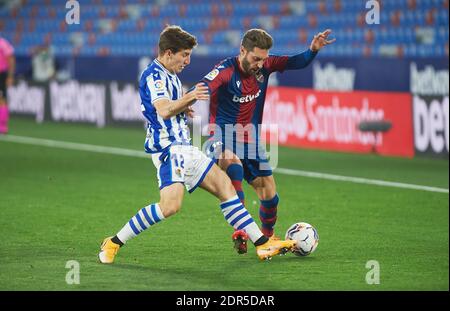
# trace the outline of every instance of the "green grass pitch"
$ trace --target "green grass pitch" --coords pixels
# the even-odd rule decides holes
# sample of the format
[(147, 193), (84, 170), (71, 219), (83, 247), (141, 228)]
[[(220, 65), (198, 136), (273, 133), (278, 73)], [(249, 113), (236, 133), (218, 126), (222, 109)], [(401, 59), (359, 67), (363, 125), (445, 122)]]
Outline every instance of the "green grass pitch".
[[(183, 207), (178, 214), (144, 232), (121, 249), (114, 265), (100, 265), (97, 260), (99, 245), (104, 237), (115, 234), (140, 208), (159, 199), (156, 176), (152, 162), (148, 159), (15, 143), (0, 140), (0, 290), (256, 290), (449, 290), (449, 194), (275, 174), (280, 200), (276, 233), (282, 237), (291, 224), (302, 220), (313, 224), (319, 232), (320, 242), (316, 252), (305, 258), (290, 255), (274, 257), (270, 262), (259, 261), (252, 245), (247, 255), (237, 255), (232, 247), (231, 238), (232, 229), (223, 218), (216, 199), (201, 189), (190, 195), (186, 193)], [(280, 148), (279, 167), (423, 185), (449, 189), (448, 160), (407, 159), (284, 148)], [(14, 135), (143, 150), (144, 131), (140, 129), (120, 128), (97, 129), (86, 125), (46, 123), (40, 125), (24, 118), (12, 118), (10, 135)], [(366, 284), (366, 262), (377, 259), (380, 266), (380, 285)], [(80, 262), (80, 284), (66, 284), (66, 263), (69, 259)], [(259, 224), (255, 193), (245, 184), (247, 207)]]

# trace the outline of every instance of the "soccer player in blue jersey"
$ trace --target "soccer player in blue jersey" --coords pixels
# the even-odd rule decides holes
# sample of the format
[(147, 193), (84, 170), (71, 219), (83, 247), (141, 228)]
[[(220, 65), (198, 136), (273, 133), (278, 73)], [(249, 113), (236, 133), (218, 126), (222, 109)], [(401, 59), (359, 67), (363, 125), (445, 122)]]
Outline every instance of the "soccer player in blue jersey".
[[(208, 86), (210, 97), (210, 118), (209, 123), (213, 126), (211, 130), (210, 146), (213, 157), (230, 178), (242, 203), (244, 204), (244, 194), (242, 190), (242, 180), (244, 179), (252, 186), (260, 200), (259, 216), (262, 223), (262, 231), (266, 237), (272, 237), (274, 228), (277, 218), (277, 209), (279, 201), (274, 178), (264, 150), (260, 148), (257, 128), (262, 122), (263, 110), (269, 76), (272, 72), (279, 71), (301, 69), (309, 65), (321, 48), (335, 41), (328, 39), (331, 30), (326, 30), (315, 35), (308, 50), (293, 56), (282, 56), (270, 55), (269, 51), (273, 44), (273, 39), (267, 32), (261, 29), (250, 29), (243, 36), (238, 56), (228, 58), (219, 63), (210, 73), (203, 78), (202, 82)], [(238, 253), (247, 253), (246, 241), (248, 237), (244, 231), (237, 230), (232, 235)], [(252, 146), (256, 146), (256, 151), (251, 156), (249, 151)]]
[(177, 76), (189, 63), (192, 50), (196, 45), (196, 38), (177, 26), (167, 26), (160, 35), (159, 44), (159, 55), (142, 73), (139, 84), (142, 112), (148, 122), (147, 136), (145, 142), (145, 151), (151, 154), (152, 159), (157, 171), (160, 193), (160, 201), (148, 205), (139, 210), (124, 226), (115, 236), (106, 238), (102, 243), (99, 258), (102, 263), (112, 263), (120, 247), (140, 233), (177, 212), (181, 207), (184, 194), (184, 185), (191, 194), (198, 186), (215, 195), (220, 201), (220, 208), (227, 222), (236, 230), (244, 230), (256, 247), (257, 256), (261, 259), (268, 259), (275, 255), (291, 250), (295, 245), (295, 241), (272, 241), (263, 234), (243, 205), (240, 201), (227, 175), (209, 158), (197, 148), (193, 147), (190, 142), (189, 131), (187, 125), (186, 114), (191, 112), (190, 105), (197, 100), (205, 100), (209, 98), (207, 87), (201, 84), (195, 86), (192, 90), (184, 95), (181, 82)]

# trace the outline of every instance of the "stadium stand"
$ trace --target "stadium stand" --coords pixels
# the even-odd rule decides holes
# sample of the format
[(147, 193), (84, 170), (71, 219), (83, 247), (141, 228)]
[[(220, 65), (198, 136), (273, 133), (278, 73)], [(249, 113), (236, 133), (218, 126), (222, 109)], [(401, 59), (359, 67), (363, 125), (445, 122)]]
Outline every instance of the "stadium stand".
[(365, 21), (366, 1), (344, 0), (298, 1), (280, 1), (268, 0), (238, 1), (162, 0), (149, 2), (142, 0), (106, 0), (80, 1), (80, 24), (68, 25), (65, 21), (65, 2), (57, 0), (20, 0), (6, 2), (0, 8), (0, 34), (14, 44), (17, 55), (31, 55), (37, 45), (52, 44), (56, 56), (82, 55), (87, 56), (141, 56), (153, 53), (159, 33), (165, 24), (171, 23), (178, 24), (196, 35), (200, 44), (197, 54), (222, 57), (235, 53), (241, 34), (250, 27), (260, 27), (270, 31), (275, 40), (274, 53), (297, 53), (299, 44), (307, 44), (315, 33), (326, 28), (332, 28), (338, 42), (324, 50), (323, 55), (334, 57), (448, 57), (448, 41), (449, 36), (448, 21), (449, 0), (380, 0), (380, 25), (368, 25)]

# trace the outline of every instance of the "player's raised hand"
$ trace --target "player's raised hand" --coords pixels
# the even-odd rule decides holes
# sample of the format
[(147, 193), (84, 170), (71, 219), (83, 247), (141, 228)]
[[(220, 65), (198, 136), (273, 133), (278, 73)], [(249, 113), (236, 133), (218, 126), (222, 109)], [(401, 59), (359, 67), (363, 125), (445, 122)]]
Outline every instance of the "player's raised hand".
[(332, 43), (336, 41), (336, 39), (328, 40), (328, 37), (332, 31), (330, 30), (332, 29), (328, 29), (323, 32), (321, 32), (315, 35), (311, 43), (310, 48), (312, 51), (316, 52), (318, 51), (325, 46)]

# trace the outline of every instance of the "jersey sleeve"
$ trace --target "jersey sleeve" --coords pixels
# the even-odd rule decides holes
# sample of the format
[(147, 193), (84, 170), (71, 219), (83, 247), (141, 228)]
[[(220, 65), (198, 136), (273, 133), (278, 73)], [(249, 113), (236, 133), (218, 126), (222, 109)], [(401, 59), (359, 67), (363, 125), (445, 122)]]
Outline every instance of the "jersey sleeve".
[(216, 92), (223, 84), (227, 83), (228, 78), (227, 72), (232, 69), (230, 69), (220, 64), (217, 66), (203, 78), (200, 82), (202, 82), (207, 86), (208, 86), (210, 94), (212, 94)]
[(264, 67), (271, 73), (275, 71), (282, 72), (285, 70), (290, 70), (301, 69), (306, 67), (310, 64), (317, 54), (317, 52), (314, 52), (309, 49), (301, 53), (291, 56), (284, 56), (270, 55), (268, 59), (265, 62)]
[(150, 97), (150, 101), (152, 104), (156, 101), (161, 99), (165, 99), (170, 100), (170, 98), (166, 85), (165, 78), (160, 72), (156, 71), (154, 71), (154, 72), (147, 76), (146, 79), (147, 86), (149, 93)]
[(274, 71), (282, 72), (286, 69), (286, 65), (288, 61), (289, 57), (290, 56), (284, 56), (270, 55), (268, 59), (264, 62), (264, 67), (269, 73), (276, 72)]

